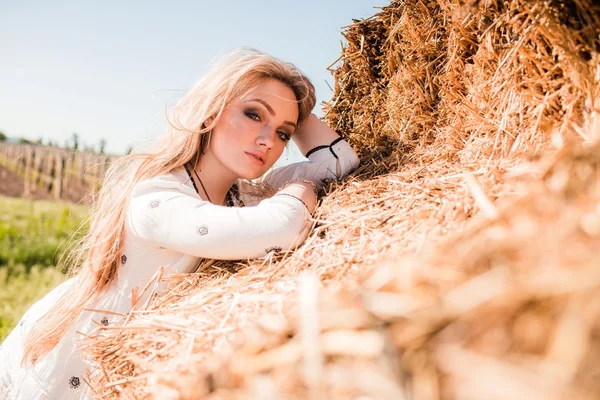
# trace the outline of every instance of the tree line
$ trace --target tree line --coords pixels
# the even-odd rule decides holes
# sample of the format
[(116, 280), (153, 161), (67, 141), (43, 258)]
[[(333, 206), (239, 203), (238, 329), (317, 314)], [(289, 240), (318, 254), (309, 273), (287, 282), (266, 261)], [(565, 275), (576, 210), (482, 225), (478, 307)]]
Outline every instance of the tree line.
[[(104, 154), (106, 149), (107, 141), (105, 138), (101, 138), (97, 146), (84, 143), (82, 144), (78, 133), (73, 133), (70, 139), (66, 140), (64, 144), (61, 146), (58, 140), (54, 141), (50, 139), (44, 141), (42, 137), (36, 140), (32, 140), (21, 137), (17, 138), (16, 142), (20, 144), (32, 144), (69, 149), (76, 151), (80, 151)], [(0, 142), (7, 141), (9, 138), (4, 132), (0, 131)], [(130, 144), (126, 150), (125, 154), (130, 154), (133, 149)]]

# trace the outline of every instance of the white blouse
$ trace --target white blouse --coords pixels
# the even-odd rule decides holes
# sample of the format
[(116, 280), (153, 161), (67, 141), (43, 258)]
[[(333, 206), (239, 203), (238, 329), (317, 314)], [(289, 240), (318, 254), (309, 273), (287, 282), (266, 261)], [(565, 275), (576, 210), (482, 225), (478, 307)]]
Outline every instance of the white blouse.
[[(82, 333), (91, 336), (103, 325), (120, 324), (132, 308), (132, 303), (141, 304), (145, 301), (143, 289), (161, 266), (167, 266), (165, 274), (192, 272), (200, 258), (224, 259), (228, 260), (258, 258), (270, 252), (294, 249), (307, 238), (310, 228), (310, 214), (303, 202), (293, 197), (280, 195), (264, 198), (253, 196), (250, 183), (240, 180), (237, 184), (244, 207), (229, 207), (214, 205), (200, 198), (185, 170), (181, 168), (169, 174), (139, 183), (134, 189), (126, 216), (125, 235), (120, 268), (115, 279), (105, 294), (86, 307), (55, 348), (29, 369), (20, 368), (24, 341), (32, 325), (48, 311), (72, 285), (77, 285), (77, 277), (65, 281), (29, 308), (20, 321), (0, 347), (0, 399), (81, 399), (90, 397), (89, 388), (85, 382), (93, 367), (83, 360), (77, 345)], [(331, 147), (312, 153), (307, 161), (271, 170), (260, 181), (276, 191), (293, 178), (311, 179), (319, 188), (328, 181), (342, 178), (358, 166), (359, 161), (354, 151), (344, 140)]]

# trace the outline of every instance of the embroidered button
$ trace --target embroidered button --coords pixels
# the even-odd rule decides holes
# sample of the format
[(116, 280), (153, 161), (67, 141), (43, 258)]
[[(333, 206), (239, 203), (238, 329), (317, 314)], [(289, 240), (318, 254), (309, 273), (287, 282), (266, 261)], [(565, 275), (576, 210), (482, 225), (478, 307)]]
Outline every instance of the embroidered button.
[(127, 260), (127, 256), (123, 254), (121, 257), (121, 262), (122, 264), (126, 264)]
[(69, 384), (72, 389), (75, 389), (79, 387), (80, 385), (80, 379), (77, 377), (74, 376), (70, 378), (69, 383)]
[(265, 250), (266, 253), (275, 252), (273, 253), (278, 253), (282, 251), (282, 248), (277, 246), (276, 246), (269, 248)]
[(155, 200), (150, 201), (149, 206), (149, 208), (155, 208), (159, 206), (160, 202), (160, 201), (155, 199)]
[(208, 234), (208, 226), (204, 225), (201, 225), (196, 227), (196, 231), (198, 235), (203, 236), (207, 234)]
[(108, 326), (109, 321), (108, 321), (107, 317), (103, 317), (101, 320), (101, 324), (105, 326)]

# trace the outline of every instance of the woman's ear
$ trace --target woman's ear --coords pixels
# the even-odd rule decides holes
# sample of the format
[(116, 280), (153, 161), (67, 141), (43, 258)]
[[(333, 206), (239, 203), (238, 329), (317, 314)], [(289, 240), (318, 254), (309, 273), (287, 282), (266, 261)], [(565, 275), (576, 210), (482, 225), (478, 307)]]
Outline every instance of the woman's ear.
[(203, 128), (207, 128), (209, 126), (213, 123), (214, 119), (213, 117), (210, 117), (206, 119), (202, 125)]

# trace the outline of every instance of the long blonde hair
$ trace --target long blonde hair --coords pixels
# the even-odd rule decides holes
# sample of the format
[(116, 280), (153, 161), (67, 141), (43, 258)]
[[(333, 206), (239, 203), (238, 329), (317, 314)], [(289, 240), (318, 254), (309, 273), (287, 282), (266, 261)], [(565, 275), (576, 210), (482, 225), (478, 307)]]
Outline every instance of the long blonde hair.
[(268, 79), (277, 79), (291, 88), (295, 94), (298, 104), (300, 122), (308, 117), (316, 102), (314, 88), (309, 79), (293, 65), (252, 49), (243, 48), (234, 50), (219, 58), (198, 83), (182, 97), (171, 112), (165, 132), (159, 137), (150, 151), (142, 154), (131, 154), (120, 158), (108, 170), (98, 197), (92, 208), (89, 231), (70, 254), (67, 262), (76, 272), (77, 283), (39, 320), (34, 324), (26, 339), (22, 363), (29, 366), (52, 350), (65, 335), (70, 326), (66, 321), (76, 321), (87, 303), (95, 299), (109, 286), (115, 277), (120, 261), (125, 229), (124, 224), (126, 212), (133, 188), (141, 181), (169, 173), (200, 156), (201, 136), (209, 132), (218, 122), (224, 110), (232, 100)]

